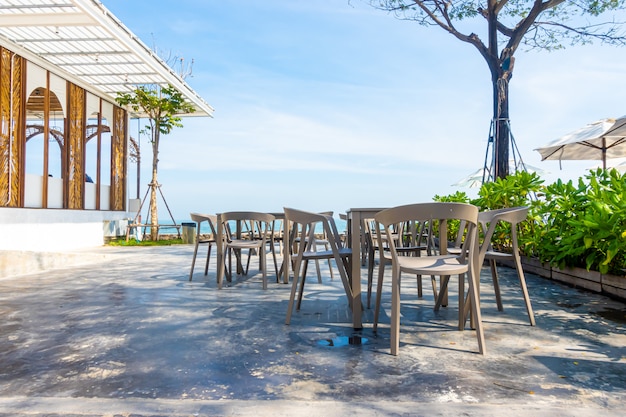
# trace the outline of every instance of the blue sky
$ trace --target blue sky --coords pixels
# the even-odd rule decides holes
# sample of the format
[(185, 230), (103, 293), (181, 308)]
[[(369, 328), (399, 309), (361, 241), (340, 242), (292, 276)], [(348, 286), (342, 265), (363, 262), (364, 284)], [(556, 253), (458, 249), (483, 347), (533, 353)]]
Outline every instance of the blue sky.
[[(285, 205), (313, 211), (332, 210), (338, 213), (353, 207), (383, 207), (431, 200), (435, 194), (446, 195), (461, 189), (474, 196), (477, 190), (451, 186), (483, 166), (492, 111), (490, 78), (486, 63), (474, 48), (437, 28), (399, 20), (358, 0), (259, 0), (237, 1), (209, 0), (102, 0), (105, 6), (150, 47), (156, 48), (161, 56), (178, 56), (195, 63), (187, 82), (215, 109), (214, 118), (191, 118), (161, 142), (159, 182), (176, 219), (187, 219), (189, 211), (216, 212), (231, 210), (281, 211)], [(545, 170), (545, 180), (578, 178), (595, 161), (563, 161), (561, 171), (557, 160), (542, 162), (534, 149), (597, 119), (626, 115), (623, 95), (626, 90), (626, 49), (590, 45), (553, 52), (518, 52), (510, 88), (511, 130), (525, 163)], [(151, 153), (146, 137), (142, 139), (143, 156), (141, 198), (149, 181)], [(136, 136), (137, 123), (132, 121), (131, 134)], [(129, 196), (134, 197), (136, 186), (131, 183)], [(168, 217), (161, 209), (160, 218)]]

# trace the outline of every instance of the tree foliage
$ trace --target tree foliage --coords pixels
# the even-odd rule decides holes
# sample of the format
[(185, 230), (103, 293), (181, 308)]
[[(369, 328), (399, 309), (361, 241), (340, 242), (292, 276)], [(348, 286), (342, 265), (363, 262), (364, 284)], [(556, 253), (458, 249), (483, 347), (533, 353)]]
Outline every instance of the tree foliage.
[[(184, 99), (184, 95), (170, 85), (166, 86), (140, 85), (129, 93), (118, 93), (117, 102), (122, 106), (127, 106), (135, 112), (148, 120), (148, 124), (144, 126), (143, 133), (149, 134), (153, 152), (152, 165), (152, 179), (150, 184), (151, 188), (150, 209), (151, 216), (150, 224), (154, 226), (158, 225), (158, 216), (156, 188), (160, 186), (158, 180), (159, 147), (161, 134), (167, 135), (176, 127), (182, 127), (182, 119), (179, 114), (191, 113), (195, 111), (194, 107)], [(151, 239), (156, 241), (158, 231), (156, 227), (151, 227)]]
[(508, 85), (513, 73), (516, 52), (521, 45), (528, 49), (557, 50), (569, 45), (586, 44), (594, 41), (620, 46), (626, 44), (623, 22), (616, 18), (618, 12), (625, 9), (625, 0), (393, 0), (365, 0), (375, 8), (387, 11), (402, 19), (412, 20), (427, 26), (437, 26), (461, 41), (473, 45), (486, 61), (491, 75), (493, 100), (493, 120), (495, 124), (494, 165), (495, 178), (503, 178), (508, 175), (509, 163), (509, 141), (510, 133), (508, 125), (509, 116)]
[(141, 85), (129, 93), (118, 93), (117, 102), (122, 106), (129, 106), (133, 111), (146, 116), (149, 124), (144, 127), (144, 132), (149, 134), (153, 144), (158, 143), (161, 134), (169, 134), (176, 127), (182, 127), (182, 120), (179, 114), (193, 112), (195, 109), (192, 105), (184, 100), (184, 96), (171, 85), (159, 88), (152, 86)]
[[(368, 0), (374, 7), (394, 13), (399, 18), (413, 20), (425, 25), (435, 25), (445, 30), (460, 40), (472, 44), (483, 54), (490, 52), (490, 48), (498, 48), (504, 53), (513, 54), (521, 44), (531, 49), (560, 49), (568, 45), (584, 44), (596, 40), (606, 43), (623, 45), (626, 41), (621, 21), (616, 20), (614, 16), (600, 17), (624, 9), (624, 0), (543, 0), (482, 0)], [(477, 29), (482, 25), (490, 26), (494, 25), (498, 36), (498, 45), (490, 45), (490, 39), (485, 42), (474, 32), (468, 32), (460, 28), (461, 21), (474, 20), (479, 24), (465, 25), (472, 30)]]

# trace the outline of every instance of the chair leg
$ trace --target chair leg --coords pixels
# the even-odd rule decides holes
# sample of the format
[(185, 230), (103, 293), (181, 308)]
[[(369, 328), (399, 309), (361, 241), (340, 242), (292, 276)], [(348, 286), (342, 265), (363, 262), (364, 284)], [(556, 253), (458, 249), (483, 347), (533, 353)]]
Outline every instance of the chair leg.
[(212, 247), (212, 243), (209, 242), (208, 245), (208, 249), (206, 261), (204, 275), (206, 276), (208, 275), (208, 271), (210, 259), (211, 251)]
[[(352, 309), (353, 301), (352, 285), (351, 262), (351, 256), (341, 257), (336, 253), (334, 255), (335, 264), (337, 265), (339, 274), (348, 300), (349, 308)], [(361, 311), (363, 311), (363, 304), (361, 307)]]
[(292, 285), (286, 318), (285, 324), (289, 326), (293, 308), (294, 302), (299, 279), (300, 275), (299, 268), (300, 270), (300, 263), (297, 261), (293, 263), (293, 276)]
[(441, 276), (440, 279), (440, 292), (439, 297), (442, 299), (441, 304), (443, 307), (447, 307), (449, 303), (448, 302), (448, 296), (447, 281), (446, 283), (446, 287), (444, 291), (443, 284), (444, 279), (445, 281), (449, 280), (450, 276)]
[(274, 242), (272, 242), (271, 245), (271, 251), (273, 258), (274, 265), (276, 274), (276, 282), (278, 283), (280, 279), (280, 272), (277, 261), (275, 246)]
[[(252, 255), (254, 249), (248, 249), (248, 257), (245, 269), (243, 269), (243, 264), (242, 267), (242, 271), (243, 275), (247, 275), (248, 273)], [(240, 253), (240, 260), (244, 259), (243, 258), (243, 254)]]
[[(367, 291), (367, 307), (369, 310), (371, 303), (371, 297), (373, 282), (373, 272), (375, 264), (374, 255), (373, 251), (370, 250), (368, 254), (368, 281), (367, 286), (368, 284)], [(382, 260), (379, 264), (379, 268), (383, 267), (382, 266)]]
[(417, 294), (418, 298), (423, 298), (423, 293), (422, 276), (420, 275), (416, 275), (417, 285)]
[[(479, 294), (476, 287), (479, 285), (479, 280), (471, 270), (468, 277), (469, 285), (469, 293), (471, 308), (471, 313), (474, 319), (478, 344), (479, 353), (486, 354), (486, 350), (483, 326), (482, 325), (482, 319), (480, 307)], [(477, 266), (478, 274), (480, 270)]]
[[(232, 257), (233, 249), (228, 249), (228, 272), (229, 270), (228, 276), (232, 277), (233, 273), (232, 266)], [(237, 253), (235, 250), (235, 256), (237, 259)]]
[(329, 258), (328, 263), (329, 271), (330, 275), (330, 279), (333, 280), (334, 280), (334, 274), (332, 264), (332, 262)]
[(519, 256), (515, 256), (515, 262), (521, 289), (523, 294), (529, 319), (530, 325), (533, 326), (536, 326), (534, 314), (530, 300), (525, 278), (523, 270)]
[(464, 309), (465, 301), (465, 276), (466, 275), (462, 274), (458, 276), (458, 304), (459, 302), (458, 311), (458, 330), (460, 331), (464, 330), (465, 324), (465, 307)]
[(447, 306), (447, 290), (450, 277), (448, 276), (441, 276), (441, 284), (438, 296), (435, 304), (434, 311), (438, 311), (441, 306)]
[(499, 282), (499, 280), (496, 263), (495, 259), (489, 259), (490, 266), (496, 299), (497, 307), (498, 311), (503, 311), (503, 307)]
[(225, 273), (227, 280), (227, 282), (232, 282), (233, 273), (232, 266), (232, 255), (233, 249), (229, 247), (228, 252), (228, 267), (226, 270), (226, 263), (224, 263)]
[(373, 331), (376, 332), (378, 323), (381, 304), (382, 290), (383, 283), (384, 277), (384, 266), (385, 262), (381, 259), (379, 266), (377, 286), (376, 293), (375, 306), (373, 326)]
[(304, 262), (302, 275), (305, 276), (306, 276), (306, 275), (308, 271), (308, 260), (305, 260)]
[(192, 281), (192, 278), (197, 254), (199, 243), (197, 240), (195, 245), (193, 257), (192, 261), (191, 268), (189, 276), (189, 281)]
[(297, 303), (296, 310), (299, 311), (301, 307), (301, 304), (303, 296), (303, 291), (306, 278), (306, 274), (305, 276), (303, 273), (300, 285), (300, 289), (298, 295), (298, 299)]
[(397, 356), (399, 352), (399, 342), (400, 320), (400, 269), (394, 266), (392, 274), (392, 285), (391, 308), (390, 338), (391, 340), (391, 355)]
[[(328, 259), (328, 264), (330, 276), (331, 281), (332, 280), (334, 280), (334, 273), (333, 271), (331, 259)], [(325, 245), (325, 250), (330, 250), (329, 245), (327, 242)]]
[(267, 265), (265, 252), (264, 248), (263, 248), (259, 250), (259, 261), (260, 267), (262, 271), (263, 286), (263, 290), (267, 290)]
[(322, 283), (321, 271), (318, 258), (317, 260), (316, 258), (315, 263), (318, 280), (318, 283)]
[(436, 277), (433, 275), (431, 275), (431, 283), (433, 291), (434, 299), (437, 300), (438, 298), (438, 293)]

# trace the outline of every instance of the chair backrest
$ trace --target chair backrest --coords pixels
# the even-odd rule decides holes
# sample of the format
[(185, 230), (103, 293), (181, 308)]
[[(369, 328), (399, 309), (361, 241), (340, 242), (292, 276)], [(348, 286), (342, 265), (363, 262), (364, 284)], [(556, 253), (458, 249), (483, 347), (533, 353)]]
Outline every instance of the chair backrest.
[[(375, 215), (375, 220), (383, 226), (387, 235), (389, 248), (393, 259), (398, 257), (393, 237), (393, 226), (402, 223), (411, 222), (428, 223), (428, 227), (433, 228), (434, 222), (438, 222), (439, 236), (440, 242), (447, 242), (447, 222), (451, 220), (460, 220), (465, 226), (466, 235), (463, 240), (462, 249), (457, 255), (463, 259), (467, 256), (474, 262), (478, 263), (479, 251), (476, 244), (477, 240), (478, 208), (470, 204), (446, 202), (434, 202), (413, 204), (395, 207), (383, 210)], [(440, 244), (441, 254), (446, 254), (447, 245)]]
[(271, 224), (276, 219), (272, 214), (259, 212), (245, 211), (232, 211), (221, 213), (219, 217), (226, 241), (230, 242), (236, 238), (236, 232), (233, 232), (230, 226), (230, 222), (234, 222), (246, 225), (250, 229), (246, 231), (249, 238), (259, 238), (264, 241), (268, 237), (273, 237), (272, 228)]
[(499, 222), (504, 222), (509, 224), (509, 235), (512, 245), (512, 250), (514, 254), (518, 252), (517, 231), (517, 225), (528, 218), (529, 207), (521, 207), (505, 208), (480, 212), (478, 216), (478, 220), (483, 230), (484, 236), (483, 243), (480, 250), (480, 260), (483, 260), (487, 251), (492, 249), (492, 239)]
[(336, 224), (332, 216), (332, 212), (320, 213), (316, 213), (290, 208), (284, 208), (285, 216), (285, 220), (288, 225), (290, 233), (290, 239), (292, 242), (298, 237), (306, 239), (307, 245), (312, 245), (315, 240), (315, 228), (317, 224), (322, 224), (322, 230), (331, 245), (338, 249), (342, 248), (343, 244), (337, 229)]
[[(379, 223), (376, 222), (374, 218), (370, 218), (366, 219), (363, 219), (363, 230), (366, 243), (373, 248), (383, 248), (387, 238), (384, 232), (380, 227)], [(406, 223), (401, 223), (393, 226), (392, 232), (397, 245), (402, 243), (402, 237), (407, 230)]]
[(190, 215), (191, 219), (196, 223), (197, 227), (197, 234), (201, 234), (200, 233), (201, 224), (206, 221), (209, 225), (212, 236), (216, 236), (217, 215), (199, 213), (191, 212)]

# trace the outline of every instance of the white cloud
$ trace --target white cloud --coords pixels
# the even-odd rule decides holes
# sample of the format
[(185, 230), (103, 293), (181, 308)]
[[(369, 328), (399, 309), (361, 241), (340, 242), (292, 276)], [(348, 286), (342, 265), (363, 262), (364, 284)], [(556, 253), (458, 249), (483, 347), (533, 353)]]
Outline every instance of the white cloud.
[[(399, 21), (358, 1), (283, 2), (276, 1), (225, 3), (185, 0), (169, 13), (154, 9), (149, 1), (133, 1), (133, 7), (146, 7), (139, 16), (132, 14), (127, 2), (109, 1), (125, 14), (119, 17), (133, 30), (138, 25), (145, 31), (150, 21), (157, 40), (195, 61), (193, 78), (187, 80), (216, 110), (214, 119), (186, 119), (183, 127), (164, 139), (161, 150), (161, 178), (177, 209), (184, 213), (198, 206), (214, 212), (246, 203), (251, 208), (276, 210), (287, 204), (307, 208), (344, 210), (351, 206), (382, 206), (429, 199), (435, 194), (446, 194), (456, 191), (450, 185), (483, 166), (492, 112), (490, 76), (486, 64), (475, 49), (436, 28), (424, 28), (413, 22)], [(594, 162), (563, 162), (564, 171), (559, 171), (558, 162), (541, 162), (533, 149), (598, 118), (626, 114), (621, 95), (625, 88), (626, 61), (620, 49), (594, 46), (549, 53), (519, 52), (510, 89), (511, 123), (513, 135), (526, 163), (552, 172), (551, 177), (577, 175)], [(143, 183), (147, 182), (149, 155), (143, 157)], [(308, 186), (306, 193), (298, 191), (301, 184)]]

